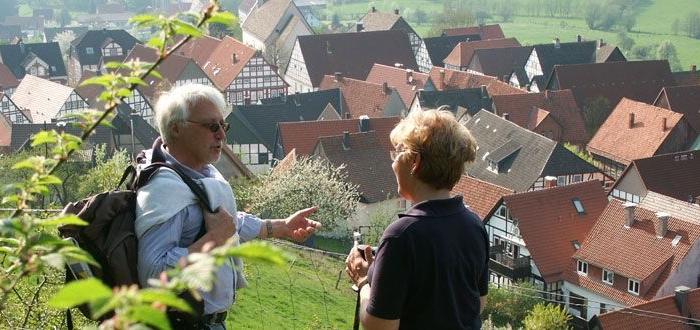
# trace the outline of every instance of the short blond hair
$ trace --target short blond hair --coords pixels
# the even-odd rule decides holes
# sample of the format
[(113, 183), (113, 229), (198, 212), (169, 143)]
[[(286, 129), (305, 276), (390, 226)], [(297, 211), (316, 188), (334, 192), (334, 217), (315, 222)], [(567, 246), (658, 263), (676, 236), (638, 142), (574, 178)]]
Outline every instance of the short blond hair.
[(466, 127), (460, 124), (451, 112), (443, 110), (444, 106), (434, 110), (416, 111), (399, 122), (390, 135), (391, 143), (395, 146), (401, 145), (406, 149), (413, 151), (421, 155), (421, 163), (420, 170), (414, 174), (420, 180), (436, 189), (452, 189), (459, 180), (465, 169), (466, 163), (472, 163), (476, 156), (476, 142)]

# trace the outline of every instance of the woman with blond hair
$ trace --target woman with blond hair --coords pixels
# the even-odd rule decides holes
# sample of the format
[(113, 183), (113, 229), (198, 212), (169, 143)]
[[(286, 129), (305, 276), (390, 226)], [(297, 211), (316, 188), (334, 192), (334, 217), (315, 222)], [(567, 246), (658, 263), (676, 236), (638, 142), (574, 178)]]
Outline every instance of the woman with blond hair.
[(480, 313), (485, 303), (488, 286), (488, 243), (487, 234), (478, 216), (464, 206), (461, 196), (451, 197), (450, 191), (459, 180), (467, 164), (475, 159), (477, 145), (468, 130), (457, 122), (450, 112), (442, 110), (430, 110), (415, 113), (402, 120), (391, 132), (390, 138), (395, 150), (391, 151), (392, 166), (398, 185), (398, 194), (414, 205), (386, 228), (374, 258), (371, 248), (351, 250), (346, 261), (348, 274), (359, 290), (360, 300), (360, 319), (365, 329), (477, 329), (481, 328)]

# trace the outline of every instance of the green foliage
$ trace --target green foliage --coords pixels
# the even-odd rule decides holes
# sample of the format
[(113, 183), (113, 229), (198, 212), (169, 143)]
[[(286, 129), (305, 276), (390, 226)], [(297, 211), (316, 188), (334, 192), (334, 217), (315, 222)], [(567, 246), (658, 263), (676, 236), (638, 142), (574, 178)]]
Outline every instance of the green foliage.
[(313, 158), (301, 158), (287, 168), (273, 171), (269, 174), (260, 177), (260, 184), (253, 187), (247, 202), (252, 212), (264, 218), (285, 218), (298, 210), (316, 205), (320, 209), (312, 216), (323, 224), (323, 231), (333, 231), (354, 213), (358, 200), (358, 194), (355, 186), (347, 182), (347, 174), (343, 167), (333, 167), (326, 162)]
[(678, 58), (677, 51), (674, 45), (670, 41), (666, 40), (661, 43), (658, 47), (656, 51), (656, 59), (664, 59), (668, 61), (670, 66), (673, 71), (677, 71), (681, 70), (680, 62)]
[(129, 156), (126, 150), (117, 151), (110, 157), (106, 153), (106, 145), (98, 145), (95, 149), (95, 165), (86, 173), (80, 177), (81, 184), (77, 194), (83, 198), (102, 192), (116, 189), (118, 182), (127, 166), (131, 163)]
[(622, 50), (627, 52), (631, 50), (634, 47), (635, 43), (634, 39), (630, 38), (625, 32), (619, 32), (617, 35), (617, 44)]
[(596, 166), (596, 164), (593, 158), (589, 152), (587, 150), (579, 148), (579, 147), (566, 142), (565, 144), (564, 142), (564, 147), (570, 151), (575, 154), (580, 158), (584, 160), (590, 164), (594, 166)]
[(535, 306), (526, 317), (523, 323), (524, 329), (529, 330), (541, 329), (560, 330), (567, 330), (572, 329), (568, 322), (572, 317), (563, 309), (565, 308), (552, 304), (544, 304), (540, 303)]
[[(473, 25), (477, 19), (470, 9), (459, 2), (448, 2), (450, 1), (444, 3), (443, 12), (435, 17), (434, 16), (433, 24), (430, 30), (427, 34), (427, 36), (440, 36), (444, 29), (468, 26)], [(486, 12), (482, 12), (481, 18), (485, 19)]]
[(521, 283), (516, 286), (499, 288), (492, 285), (489, 287), (488, 300), (483, 312), (482, 313), (482, 319), (490, 318), (493, 324), (498, 327), (502, 327), (509, 325), (515, 328), (520, 328), (528, 313), (539, 301), (531, 289), (535, 288), (533, 284), (525, 283)]
[(393, 221), (397, 219), (398, 209), (391, 204), (383, 203), (378, 205), (375, 209), (370, 212), (369, 217), (370, 229), (368, 233), (363, 232), (363, 242), (370, 245), (377, 246), (386, 227), (390, 225)]
[(680, 25), (683, 32), (689, 37), (697, 39), (700, 39), (700, 12), (696, 11), (688, 12), (681, 22)]
[(590, 136), (594, 136), (598, 129), (605, 121), (613, 109), (607, 98), (601, 96), (586, 100), (583, 108), (583, 115), (586, 129)]
[(658, 46), (654, 44), (649, 44), (645, 45), (634, 45), (630, 51), (630, 55), (631, 59), (642, 60), (650, 60), (655, 59), (656, 54), (656, 50)]

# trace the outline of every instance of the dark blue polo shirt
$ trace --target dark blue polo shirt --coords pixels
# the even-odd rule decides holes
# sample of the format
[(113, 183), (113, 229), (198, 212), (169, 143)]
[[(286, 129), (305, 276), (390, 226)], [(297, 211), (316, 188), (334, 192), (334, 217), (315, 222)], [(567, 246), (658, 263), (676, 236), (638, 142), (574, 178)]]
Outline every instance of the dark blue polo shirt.
[(479, 217), (465, 207), (461, 195), (450, 199), (424, 201), (413, 206), (387, 227), (380, 242), (375, 261), (370, 268), (371, 292), (367, 313), (385, 319), (400, 319), (400, 329), (480, 329), (480, 297), (488, 293), (488, 243), (487, 234)]

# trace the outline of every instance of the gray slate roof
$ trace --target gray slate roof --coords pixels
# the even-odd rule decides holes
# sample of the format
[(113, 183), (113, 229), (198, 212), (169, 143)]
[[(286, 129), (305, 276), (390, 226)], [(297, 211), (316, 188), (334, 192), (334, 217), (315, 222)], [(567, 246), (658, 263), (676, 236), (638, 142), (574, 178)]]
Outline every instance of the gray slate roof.
[(473, 41), (481, 40), (480, 34), (472, 34), (470, 35), (445, 36), (426, 38), (423, 39), (430, 58), (434, 66), (444, 67), (444, 60), (460, 42)]
[[(595, 173), (597, 169), (578, 157), (556, 142), (536, 133), (530, 131), (487, 111), (483, 110), (472, 117), (465, 125), (476, 140), (479, 147), (476, 160), (467, 170), (467, 174), (481, 180), (520, 192), (527, 191), (538, 178), (550, 175), (554, 176), (570, 174)], [(498, 166), (499, 174), (489, 169), (489, 162), (500, 162)]]
[[(90, 30), (79, 36), (71, 43), (71, 51), (73, 54), (77, 54), (79, 62), (83, 65), (100, 65), (102, 56), (101, 49), (105, 42), (110, 39), (121, 46), (123, 50), (123, 59), (136, 44), (142, 43), (123, 29), (111, 30), (104, 29), (102, 30)], [(86, 47), (93, 47), (93, 54), (86, 54)]]
[(470, 117), (479, 112), (481, 109), (492, 110), (492, 100), (487, 91), (477, 88), (469, 88), (467, 89), (459, 89), (439, 91), (420, 91), (417, 95), (419, 101), (422, 107), (435, 108), (445, 105), (449, 106), (451, 111), (456, 114), (459, 107), (466, 109)]
[[(31, 147), (31, 136), (43, 130), (49, 130), (54, 129), (59, 132), (64, 131), (71, 134), (79, 136), (82, 134), (81, 130), (69, 123), (65, 126), (58, 126), (57, 123), (49, 123), (45, 124), (13, 124), (12, 129), (11, 142), (10, 146), (13, 153)], [(100, 126), (96, 130), (88, 139), (89, 144), (93, 145), (100, 144), (105, 144), (110, 145), (112, 138), (111, 128)]]
[(9, 45), (0, 45), (0, 56), (2, 61), (12, 72), (18, 79), (22, 79), (26, 73), (25, 69), (22, 63), (30, 57), (35, 56), (39, 58), (50, 66), (49, 71), (51, 77), (57, 77), (66, 76), (66, 69), (61, 54), (59, 46), (57, 42), (50, 42), (46, 43), (28, 43), (30, 44), (21, 43)]

